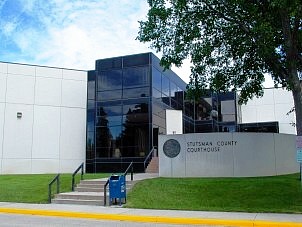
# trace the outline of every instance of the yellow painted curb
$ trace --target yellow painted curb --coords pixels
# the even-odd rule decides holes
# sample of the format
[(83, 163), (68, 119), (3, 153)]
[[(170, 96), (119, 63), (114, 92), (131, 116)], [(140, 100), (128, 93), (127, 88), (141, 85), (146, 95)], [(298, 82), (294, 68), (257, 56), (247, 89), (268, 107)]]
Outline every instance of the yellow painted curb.
[(222, 225), (246, 227), (302, 227), (302, 223), (286, 222), (281, 222), (249, 220), (239, 220), (217, 219), (189, 218), (183, 217), (172, 217), (154, 216), (132, 215), (113, 214), (97, 213), (91, 213), (75, 212), (63, 211), (41, 210), (28, 209), (6, 208), (0, 208), (0, 213), (19, 214), (31, 215), (50, 216), (58, 217), (81, 218), (91, 219), (106, 220), (124, 221), (137, 222), (153, 223), (170, 224), (174, 224), (197, 225)]

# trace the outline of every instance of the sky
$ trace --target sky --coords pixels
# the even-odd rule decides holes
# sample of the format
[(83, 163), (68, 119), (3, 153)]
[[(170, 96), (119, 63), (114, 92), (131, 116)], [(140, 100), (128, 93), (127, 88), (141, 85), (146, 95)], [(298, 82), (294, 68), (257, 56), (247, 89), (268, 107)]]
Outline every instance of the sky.
[[(152, 52), (161, 57), (160, 53), (156, 53), (150, 48), (148, 43), (142, 43), (135, 39), (138, 35), (139, 25), (138, 21), (145, 20), (149, 7), (146, 0), (0, 0), (0, 61), (59, 67), (72, 69), (91, 70), (95, 69), (95, 60), (99, 59), (146, 52)], [(181, 68), (172, 67), (172, 70), (178, 74), (185, 82), (189, 82), (190, 68), (190, 62), (186, 60)], [(270, 87), (274, 84), (269, 80), (265, 84), (266, 87)]]
[[(95, 66), (95, 60), (99, 59), (153, 51), (158, 57), (162, 56), (149, 48), (149, 44), (140, 43), (136, 38), (138, 34), (139, 26), (138, 21), (145, 20), (149, 7), (146, 0), (0, 0), (0, 61), (60, 67), (74, 69), (92, 70)], [(172, 68), (177, 73), (187, 82), (189, 81), (190, 68), (189, 63), (180, 69)]]

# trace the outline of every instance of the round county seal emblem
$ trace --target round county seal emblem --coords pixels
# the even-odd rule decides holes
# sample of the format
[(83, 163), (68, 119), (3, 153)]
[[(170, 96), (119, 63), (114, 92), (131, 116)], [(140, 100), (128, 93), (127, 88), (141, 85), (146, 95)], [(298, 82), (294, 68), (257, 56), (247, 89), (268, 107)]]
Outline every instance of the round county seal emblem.
[(177, 156), (180, 152), (180, 145), (178, 141), (174, 139), (170, 139), (166, 141), (163, 146), (163, 151), (166, 156), (170, 158), (173, 158)]

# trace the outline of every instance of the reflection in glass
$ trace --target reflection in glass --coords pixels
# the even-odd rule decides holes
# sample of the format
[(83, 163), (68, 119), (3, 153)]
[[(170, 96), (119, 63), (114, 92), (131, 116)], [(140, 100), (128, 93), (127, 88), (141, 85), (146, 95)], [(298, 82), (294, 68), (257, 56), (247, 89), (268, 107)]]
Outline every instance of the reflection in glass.
[(130, 121), (126, 120), (124, 127), (122, 141), (123, 146), (122, 155), (125, 157), (144, 157), (149, 148), (149, 124), (130, 124), (131, 119)]
[(122, 116), (103, 116), (101, 117), (97, 117), (97, 121), (96, 125), (99, 126), (114, 126), (121, 125), (122, 123)]
[(123, 99), (132, 98), (149, 97), (149, 92), (150, 94), (149, 87), (137, 87), (139, 88), (129, 89), (124, 89), (123, 92)]
[(95, 71), (89, 71), (88, 74), (87, 89), (88, 89), (87, 93), (88, 91), (88, 99), (95, 99)]
[(149, 65), (150, 59), (150, 54), (148, 53), (142, 53), (144, 54), (139, 54), (127, 56), (123, 58), (123, 66), (125, 67), (134, 66)]
[(87, 111), (87, 131), (93, 131), (95, 126), (95, 112), (93, 111)]
[(122, 95), (122, 90), (113, 90), (111, 91), (107, 91), (97, 92), (97, 100), (99, 101), (112, 100), (121, 99)]
[(123, 71), (123, 87), (131, 87), (148, 85), (149, 81), (149, 72), (148, 67), (133, 67), (131, 68), (125, 68)]
[(87, 150), (94, 150), (95, 146), (94, 133), (94, 131), (87, 131), (86, 146)]
[(122, 115), (122, 107), (121, 105), (113, 106), (99, 106), (99, 105), (98, 103), (97, 112), (97, 116), (115, 116)]
[(122, 59), (121, 57), (118, 57), (114, 58), (98, 60), (96, 62), (96, 70), (101, 71), (99, 70), (112, 69), (117, 69), (122, 67)]
[(120, 126), (113, 126), (111, 127), (97, 127), (96, 130), (96, 146), (99, 147), (113, 147), (120, 146), (120, 142), (122, 130), (122, 127)]
[(155, 88), (160, 91), (161, 91), (161, 75), (160, 71), (157, 70), (157, 69), (153, 67), (152, 70), (152, 84), (153, 88)]
[(165, 95), (163, 95), (162, 98), (162, 102), (169, 106), (170, 106), (170, 97)]
[(98, 91), (108, 90), (121, 89), (122, 89), (122, 70), (107, 70), (109, 71), (104, 71), (99, 73), (98, 78)]
[(160, 100), (161, 98), (161, 92), (158, 90), (154, 88), (152, 90), (152, 96), (157, 99)]
[(129, 102), (125, 102), (125, 104), (123, 106), (123, 114), (127, 114), (142, 113), (148, 113), (149, 106), (148, 102), (139, 102), (139, 100), (134, 100), (137, 102), (133, 103), (132, 101), (132, 103), (128, 101)]
[(163, 74), (162, 79), (162, 93), (166, 95), (166, 96), (170, 96), (170, 83), (169, 79), (165, 76)]

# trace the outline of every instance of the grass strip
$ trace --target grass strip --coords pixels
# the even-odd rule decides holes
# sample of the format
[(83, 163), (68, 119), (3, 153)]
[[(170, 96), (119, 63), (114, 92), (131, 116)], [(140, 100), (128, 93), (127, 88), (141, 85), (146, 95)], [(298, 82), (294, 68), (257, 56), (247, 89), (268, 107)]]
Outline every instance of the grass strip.
[(133, 187), (132, 191), (128, 194), (126, 207), (132, 208), (155, 209), (197, 210), (210, 211), (259, 212), (302, 213), (302, 194), (301, 183), (299, 179), (299, 174), (292, 174), (283, 176), (244, 178), (164, 178), (150, 179), (139, 182)]
[[(55, 176), (55, 174), (25, 174), (23, 175), (0, 175), (0, 183), (1, 181), (0, 190), (0, 201), (5, 202), (10, 202), (33, 203), (48, 203), (48, 185)], [(66, 192), (71, 191), (71, 174), (60, 174), (60, 192)], [(83, 179), (95, 179), (99, 178), (108, 177), (108, 174), (85, 174)], [(76, 175), (76, 182), (80, 182), (80, 175)], [(55, 185), (53, 185), (53, 192), (55, 192)]]

